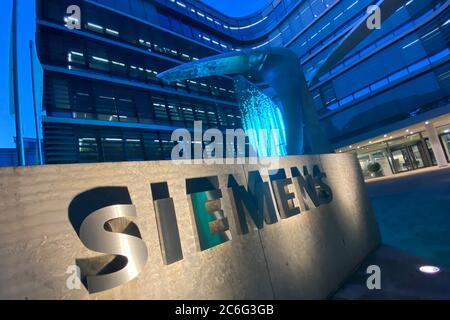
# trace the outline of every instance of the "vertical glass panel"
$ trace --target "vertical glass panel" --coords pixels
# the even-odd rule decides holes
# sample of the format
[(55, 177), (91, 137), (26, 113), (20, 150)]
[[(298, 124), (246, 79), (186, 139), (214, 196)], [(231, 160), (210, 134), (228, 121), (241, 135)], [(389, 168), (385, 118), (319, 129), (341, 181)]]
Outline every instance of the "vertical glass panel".
[(162, 151), (163, 155), (163, 159), (168, 160), (172, 159), (171, 158), (171, 153), (175, 143), (171, 141), (171, 136), (168, 134), (160, 134), (161, 139)]
[(137, 122), (137, 118), (135, 105), (133, 100), (132, 97), (128, 96), (119, 96), (117, 99), (117, 106), (119, 118), (120, 121), (129, 122)]
[(182, 113), (178, 104), (178, 102), (174, 101), (169, 101), (167, 106), (170, 116), (170, 118), (173, 124), (182, 123), (183, 123), (183, 118)]
[(120, 134), (111, 132), (112, 133), (102, 133), (102, 139), (101, 137), (103, 155), (104, 161), (107, 162), (121, 161), (125, 160), (123, 147), (124, 145), (123, 140)]
[(99, 161), (98, 153), (98, 149), (97, 142), (95, 136), (95, 135), (90, 134), (92, 135), (87, 135), (83, 137), (78, 138), (79, 146), (79, 158), (80, 162), (84, 163), (87, 162), (95, 162)]
[(393, 163), (394, 169), (396, 172), (400, 172), (409, 170), (408, 166), (408, 162), (409, 162), (407, 154), (406, 149), (402, 149), (398, 150), (392, 151)]
[(143, 146), (141, 143), (141, 138), (139, 133), (124, 133), (124, 139), (126, 151), (126, 160), (129, 161), (140, 161), (145, 159)]
[(191, 106), (187, 105), (183, 105), (181, 109), (182, 109), (183, 116), (185, 121), (185, 124), (189, 126), (193, 125), (194, 119), (195, 121), (194, 116), (193, 109)]
[(335, 101), (336, 99), (336, 95), (333, 87), (330, 83), (328, 84), (327, 84), (321, 88), (320, 89), (321, 94), (323, 103), (326, 105), (327, 105)]
[(162, 154), (161, 143), (159, 137), (157, 133), (143, 133), (142, 135), (146, 158), (146, 159), (151, 160), (159, 160), (163, 159)]
[(154, 98), (153, 101), (153, 107), (156, 119), (164, 120), (167, 123), (169, 121), (169, 117), (167, 111), (165, 100), (158, 98)]
[(118, 121), (118, 118), (116, 106), (116, 98), (111, 95), (101, 94), (96, 96), (96, 104), (97, 116), (99, 120), (114, 121)]

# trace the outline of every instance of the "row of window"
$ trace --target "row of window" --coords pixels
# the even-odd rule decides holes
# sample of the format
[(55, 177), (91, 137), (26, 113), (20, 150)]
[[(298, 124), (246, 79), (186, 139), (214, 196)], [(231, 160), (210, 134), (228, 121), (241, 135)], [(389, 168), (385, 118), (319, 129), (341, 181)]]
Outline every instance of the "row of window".
[[(414, 105), (414, 112), (394, 112), (389, 115), (384, 112), (373, 112), (369, 121), (362, 123), (365, 119), (364, 116), (358, 115), (353, 116), (353, 123), (349, 126), (348, 124), (344, 130), (336, 130), (336, 127), (332, 125), (333, 120), (337, 121), (331, 117), (322, 122), (326, 128), (328, 127), (330, 131), (334, 131), (332, 136), (328, 136), (332, 144), (337, 144), (348, 139), (351, 139), (380, 128), (387, 127), (403, 120), (410, 119), (421, 114), (424, 114), (433, 110), (450, 106), (450, 98), (447, 94), (447, 97), (439, 98), (434, 101), (430, 101), (426, 104)], [(384, 105), (376, 105), (373, 110), (380, 110)], [(372, 100), (370, 103), (374, 103)]]
[[(144, 32), (142, 36), (138, 36), (134, 31), (134, 37), (130, 38), (130, 31), (126, 30), (127, 36), (123, 37), (118, 27), (106, 27), (99, 23), (89, 22), (84, 23), (86, 29), (104, 34), (112, 37), (121, 38), (138, 46), (144, 47), (148, 50), (156, 52), (185, 61), (196, 60), (198, 58), (183, 49), (175, 49), (160, 44), (152, 38), (154, 34)], [(165, 28), (194, 39), (206, 42), (211, 47), (215, 47), (219, 50), (234, 50), (231, 45), (223, 43), (223, 41), (191, 26), (175, 18), (159, 12), (159, 22)], [(365, 14), (365, 10), (363, 10), (333, 33), (302, 56), (302, 62), (308, 59), (325, 45), (335, 40), (336, 36), (344, 31), (363, 15)], [(335, 1), (324, 1), (320, 0), (313, 3), (305, 2), (299, 9), (302, 15), (309, 14), (313, 19), (317, 17), (318, 13), (311, 13), (312, 7), (317, 6), (319, 1), (321, 4), (315, 10), (321, 13), (326, 9), (332, 5)], [(299, 23), (290, 22), (291, 26), (280, 27), (281, 31), (276, 33), (275, 37), (253, 48), (258, 48), (264, 46), (279, 37), (285, 39), (280, 43), (274, 43), (274, 45), (281, 45), (292, 39), (293, 33), (288, 37), (282, 36), (282, 32), (286, 31), (294, 25), (298, 25)], [(332, 27), (333, 23), (341, 21), (344, 13), (355, 7), (360, 1), (356, 0), (349, 5), (331, 21), (325, 24), (318, 32), (321, 32), (326, 29)], [(313, 41), (317, 33), (311, 36), (302, 46), (306, 45), (307, 41)], [(379, 41), (376, 45), (378, 46), (383, 42), (387, 41), (388, 36)], [(406, 3), (404, 7), (409, 5), (415, 1), (411, 0)], [(102, 19), (106, 21), (106, 26), (112, 19)], [(352, 57), (347, 60), (352, 61), (357, 57)], [(100, 19), (98, 14), (93, 19)], [(396, 33), (404, 31), (403, 27)], [(339, 70), (335, 67), (334, 73)], [(199, 52), (206, 50), (204, 47)], [(300, 12), (296, 17), (300, 18)], [(366, 48), (370, 51), (374, 48)], [(126, 26), (120, 25), (121, 29)], [(412, 26), (404, 26), (407, 28)]]
[[(131, 42), (139, 47), (143, 47), (150, 52), (154, 52), (168, 56), (183, 61), (195, 61), (200, 59), (182, 50), (179, 50), (158, 44), (155, 40), (151, 40), (149, 36), (144, 35), (138, 39), (124, 39), (128, 42)], [(160, 14), (160, 20), (161, 26), (167, 29), (175, 31), (179, 34), (188, 36), (192, 38), (192, 31), (190, 27), (166, 16)], [(117, 38), (117, 40), (121, 40), (120, 32), (88, 21), (84, 26), (86, 30)], [(216, 40), (212, 40), (213, 44), (224, 49), (229, 49), (228, 45), (220, 43)], [(202, 37), (201, 32), (198, 37)], [(207, 39), (205, 36), (203, 40)]]
[(194, 121), (203, 121), (205, 127), (215, 127), (230, 128), (241, 127), (241, 117), (237, 108), (205, 103), (193, 100), (189, 102), (174, 98), (168, 98), (154, 93), (117, 86), (75, 77), (62, 77), (52, 73), (45, 73), (44, 104), (48, 115), (56, 117), (99, 120), (151, 124), (164, 124), (176, 126), (192, 127)]
[[(404, 56), (418, 57), (423, 56), (423, 49), (429, 55), (419, 61), (404, 61), (405, 59), (398, 60), (398, 62), (403, 61), (405, 65), (402, 69), (391, 72), (384, 77), (376, 81), (362, 89), (360, 89), (345, 97), (338, 102), (333, 85), (333, 81), (329, 81), (321, 84), (319, 88), (313, 91), (314, 99), (317, 109), (328, 108), (321, 111), (327, 113), (327, 110), (333, 110), (358, 98), (370, 93), (378, 88), (407, 75), (417, 70), (416, 64), (422, 68), (430, 64), (446, 57), (448, 48), (446, 45), (446, 36), (450, 27), (450, 21), (447, 14), (442, 14), (431, 22), (420, 29), (416, 34), (412, 34), (409, 38), (402, 39), (403, 43), (399, 43), (396, 50), (400, 51), (400, 58), (404, 55), (403, 50), (408, 54)], [(353, 55), (332, 70), (339, 70), (337, 71), (332, 71), (333, 75), (342, 70), (344, 63), (347, 67), (351, 63), (356, 63)], [(370, 44), (370, 50), (365, 49), (358, 51), (357, 55), (366, 55), (373, 51), (374, 44)], [(392, 69), (398, 68), (398, 64), (391, 64)], [(378, 40), (377, 46), (381, 44), (381, 40)], [(405, 31), (404, 27), (401, 27), (403, 33)], [(420, 44), (420, 51), (416, 46)], [(414, 50), (410, 54), (408, 50)], [(370, 63), (376, 63), (376, 59), (374, 61)]]
[[(44, 127), (45, 141), (44, 146), (46, 163), (50, 164), (61, 163), (78, 163), (101, 162), (132, 161), (157, 160), (170, 160), (173, 148), (177, 143), (171, 140), (171, 132), (151, 130), (142, 130), (98, 128), (83, 126), (77, 126), (48, 123), (44, 123)], [(223, 156), (235, 157), (249, 154), (249, 149), (248, 138), (246, 141), (246, 150), (239, 150), (237, 144), (236, 138), (234, 144), (234, 149), (230, 155), (230, 151), (223, 147)], [(191, 143), (192, 155), (194, 154), (194, 143)], [(205, 142), (202, 142), (202, 147), (205, 148)], [(177, 156), (183, 156), (182, 153)]]
[[(324, 81), (340, 71), (347, 66), (348, 66), (359, 60), (363, 57), (372, 52), (378, 48), (384, 45), (391, 40), (412, 29), (416, 26), (420, 24), (427, 19), (437, 11), (441, 6), (436, 6), (417, 18), (410, 21), (394, 30), (375, 42), (369, 45), (343, 60), (331, 70), (320, 77), (318, 81)], [(311, 73), (314, 68), (315, 67), (311, 67), (311, 69), (307, 71)], [(444, 22), (443, 27), (449, 22)], [(407, 48), (408, 46), (403, 47)]]
[[(271, 3), (269, 7), (257, 16), (247, 19), (236, 19), (233, 26), (227, 24), (214, 17), (212, 17), (196, 8), (191, 4), (176, 0), (164, 1), (164, 5), (172, 8), (179, 12), (184, 16), (190, 17), (210, 27), (223, 33), (227, 34), (236, 39), (243, 40), (248, 40), (255, 39), (258, 35), (262, 36), (272, 26), (278, 24), (280, 20), (290, 12), (294, 7), (298, 5), (299, 0), (284, 0)], [(284, 24), (277, 29), (284, 31), (289, 28), (293, 29), (295, 27), (296, 30), (289, 30), (291, 33), (299, 31), (310, 23), (316, 18), (325, 10), (336, 2), (336, 0), (309, 0), (303, 2), (298, 8), (291, 13), (291, 16), (296, 16), (296, 20), (295, 24)], [(276, 39), (278, 35), (257, 47), (265, 45)], [(210, 34), (205, 36), (210, 39)]]
[[(172, 1), (172, 7), (186, 16), (190, 17), (231, 36), (236, 39), (243, 40), (249, 40), (259, 34), (262, 36), (271, 25), (275, 25), (299, 2), (295, 0), (280, 1), (275, 5), (275, 9), (269, 14), (263, 15), (258, 19), (249, 23), (239, 21), (237, 26), (229, 26), (203, 13), (197, 9), (176, 0), (170, 0), (164, 4), (170, 6)], [(273, 43), (272, 45), (282, 45), (288, 42), (296, 32), (300, 31), (307, 26), (323, 12), (337, 1), (335, 0), (309, 0), (304, 2), (290, 15), (295, 17), (295, 22), (284, 23), (272, 33), (273, 37), (266, 41), (252, 47), (254, 49)], [(195, 28), (187, 26), (187, 24), (172, 16), (160, 12), (160, 22), (163, 27), (176, 32), (180, 32), (186, 36), (205, 43), (221, 50), (241, 50), (229, 44), (225, 43), (217, 37), (215, 37), (209, 32), (198, 32)], [(236, 29), (241, 32), (239, 34), (235, 33)], [(264, 22), (264, 27), (259, 26)], [(256, 26), (260, 27), (255, 31)], [(278, 39), (282, 41), (274, 41)]]
[[(357, 14), (334, 31), (328, 35), (321, 41), (313, 45), (310, 49), (300, 56), (300, 60), (302, 64), (305, 64), (315, 57), (317, 54), (329, 46), (333, 44), (338, 40), (347, 34), (364, 15), (366, 15), (366, 11), (364, 10)], [(316, 66), (323, 63), (325, 58), (317, 63), (311, 63), (312, 66), (307, 69), (305, 73), (309, 75), (314, 73), (312, 72), (318, 67)], [(313, 40), (314, 37), (304, 41), (301, 46), (302, 47), (306, 45), (309, 41)], [(341, 17), (340, 15), (335, 17)], [(327, 28), (323, 28), (323, 30)]]
[[(331, 13), (326, 17), (320, 20), (316, 26), (301, 34), (303, 41), (298, 40), (299, 48), (305, 47), (309, 43), (309, 50), (297, 50), (300, 54), (302, 64), (306, 63), (325, 47), (330, 45), (343, 36), (358, 22), (360, 22), (363, 17), (367, 16), (367, 9), (369, 5), (374, 4), (366, 0), (342, 0), (340, 2), (342, 9), (335, 13)], [(408, 9), (408, 15), (413, 16), (420, 11), (426, 11), (427, 7), (432, 9), (421, 18), (425, 19), (429, 16), (429, 12), (434, 12), (445, 3), (445, 0), (433, 0), (427, 1), (427, 4), (414, 0), (407, 0), (405, 4), (398, 8), (395, 14)], [(328, 33), (320, 40), (318, 40), (324, 32), (334, 30)], [(407, 26), (404, 30), (399, 30), (398, 34), (411, 27)], [(395, 20), (398, 18), (395, 17), (389, 20)], [(290, 38), (290, 43), (294, 40)]]
[(50, 123), (44, 123), (44, 147), (46, 163), (50, 164), (61, 163), (111, 162), (120, 161), (157, 160), (169, 159), (174, 142), (170, 141), (170, 133), (166, 132), (154, 131), (147, 130), (145, 131), (99, 128), (80, 126), (62, 125)]
[(170, 153), (174, 145), (167, 133), (156, 132), (152, 133), (126, 132), (122, 131), (110, 132), (104, 131), (96, 134), (95, 132), (85, 133), (83, 137), (78, 137), (78, 147), (80, 162), (102, 162), (125, 161), (155, 160), (170, 159)]
[[(79, 162), (103, 162), (126, 161), (161, 160), (170, 160), (172, 155), (172, 151), (176, 143), (170, 140), (171, 136), (169, 134), (162, 132), (149, 133), (145, 132), (129, 132), (121, 130), (114, 132), (100, 132), (99, 134), (91, 133), (78, 138)], [(230, 157), (237, 157), (238, 149), (235, 141), (234, 154), (230, 154)], [(191, 155), (194, 155), (194, 144), (191, 142)], [(226, 152), (226, 147), (222, 145), (223, 154), (221, 157), (225, 156)], [(202, 141), (202, 147), (205, 148), (205, 143)], [(183, 156), (182, 152), (175, 156)], [(249, 147), (247, 141), (246, 147), (247, 151)], [(245, 157), (245, 154), (240, 155)]]
[[(328, 1), (314, 1), (304, 2), (296, 12), (291, 15), (287, 22), (281, 25), (275, 30), (271, 34), (268, 40), (253, 47), (254, 49), (268, 45), (273, 46), (283, 46), (297, 38), (302, 31), (309, 26), (324, 12), (334, 5), (337, 2), (334, 0)], [(316, 36), (321, 32), (325, 30), (330, 30), (334, 23), (340, 23), (345, 12), (353, 8), (360, 0), (356, 0), (353, 4), (349, 6), (340, 13), (336, 15), (332, 21), (328, 22), (314, 34), (311, 36), (306, 38), (300, 46), (303, 47), (312, 41), (312, 42), (316, 41)], [(345, 25), (347, 26), (355, 22), (352, 20)], [(303, 52), (306, 50), (300, 50)]]
[(192, 42), (159, 30), (149, 25), (104, 9), (99, 9), (94, 5), (88, 3), (75, 0), (47, 0), (41, 1), (40, 12), (41, 18), (59, 24), (64, 24), (65, 20), (63, 18), (66, 14), (66, 9), (68, 5), (73, 4), (80, 6), (82, 14), (82, 18), (81, 23), (83, 31), (91, 32), (118, 41), (133, 45), (137, 47), (182, 61), (193, 61), (216, 53), (216, 51), (197, 45)]
[(319, 113), (326, 113), (331, 110), (335, 110), (352, 102), (391, 84), (392, 83), (410, 75), (424, 68), (449, 56), (450, 54), (450, 49), (447, 48), (442, 51), (432, 56), (420, 60), (395, 72), (390, 74), (383, 78), (374, 82), (370, 85), (351, 94), (337, 101), (334, 92), (333, 87), (329, 84), (321, 88), (320, 94), (316, 91), (314, 98), (317, 106), (320, 107), (322, 102), (326, 105), (326, 108), (320, 110)]
[(252, 23), (240, 26), (230, 26), (219, 19), (215, 17), (210, 16), (205, 12), (193, 6), (191, 3), (187, 4), (186, 2), (177, 0), (164, 1), (164, 5), (169, 6), (172, 4), (172, 8), (177, 9), (185, 16), (189, 16), (209, 26), (226, 33), (230, 34), (233, 33), (229, 30), (244, 30), (255, 26), (259, 24), (268, 17), (263, 17)]
[[(307, 51), (301, 58), (302, 63), (307, 61), (325, 46), (331, 43), (347, 32), (349, 28), (366, 15), (366, 6), (362, 4), (358, 5), (361, 1), (355, 0), (346, 5), (343, 10), (335, 15), (333, 19), (326, 23), (302, 43), (301, 47), (306, 45), (322, 32), (327, 29), (333, 27), (333, 24), (345, 21), (340, 27), (318, 43), (314, 44), (314, 47)], [(288, 24), (280, 26), (276, 31), (272, 33), (273, 37), (268, 40), (253, 47), (253, 49), (259, 48), (270, 44), (275, 46), (284, 44), (292, 40), (294, 27), (302, 26), (299, 31), (308, 25), (324, 11), (336, 2), (334, 1), (315, 1), (311, 2), (307, 1), (298, 9), (299, 13), (292, 16), (295, 21), (290, 21)], [(364, 55), (392, 38), (426, 19), (442, 5), (442, 1), (438, 1), (436, 6), (414, 21), (400, 28), (393, 33), (386, 36), (381, 39), (375, 44), (362, 50), (355, 55), (347, 59), (342, 65), (346, 65), (355, 61), (360, 55)], [(198, 36), (198, 40), (202, 40), (210, 45), (220, 47), (220, 41), (209, 34), (188, 32), (185, 36), (194, 37)], [(178, 23), (176, 19), (172, 17), (164, 16), (164, 19), (160, 19), (164, 27), (175, 31), (180, 32), (179, 28), (172, 27)], [(338, 66), (328, 74), (322, 77), (322, 80), (339, 71), (342, 66)], [(396, 11), (399, 11), (411, 5), (416, 0), (409, 0)], [(346, 21), (342, 19), (356, 11), (357, 8), (358, 12)], [(171, 1), (178, 5), (178, 1)], [(190, 7), (185, 7), (188, 12)], [(230, 48), (234, 51), (239, 49)], [(222, 45), (222, 49), (227, 47)]]
[[(68, 39), (62, 31), (46, 28), (42, 32), (43, 36), (41, 41), (43, 49), (41, 55), (42, 61), (52, 64), (57, 64), (65, 66), (71, 69), (89, 69), (144, 82), (148, 82), (162, 86), (167, 85), (157, 78), (158, 73), (174, 66), (175, 64), (157, 60), (157, 58), (146, 56), (140, 53), (131, 52), (120, 48), (109, 49), (109, 46), (98, 43), (94, 41), (87, 41), (86, 38), (73, 35)], [(215, 77), (201, 80), (189, 80), (176, 83), (169, 85), (183, 91), (193, 91), (199, 94), (205, 95), (214, 96), (232, 101), (234, 100), (234, 87), (232, 81), (227, 79)]]
[(170, 15), (166, 14), (162, 12), (158, 12), (159, 25), (164, 28), (176, 32), (176, 33), (198, 41), (203, 42), (213, 47), (218, 50), (226, 51), (235, 50), (231, 44), (211, 35), (211, 34), (200, 29), (194, 27)]

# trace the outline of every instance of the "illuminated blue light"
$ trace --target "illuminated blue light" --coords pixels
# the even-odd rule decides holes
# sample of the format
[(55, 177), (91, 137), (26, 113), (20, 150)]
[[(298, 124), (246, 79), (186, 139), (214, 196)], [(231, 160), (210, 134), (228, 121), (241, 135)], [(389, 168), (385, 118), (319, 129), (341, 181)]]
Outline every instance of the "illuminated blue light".
[(376, 90), (388, 84), (388, 80), (386, 79), (387, 78), (383, 79), (379, 81), (372, 85), (371, 84), (371, 89), (374, 90)]
[(426, 66), (430, 64), (429, 63), (428, 59), (423, 59), (423, 60), (408, 67), (408, 70), (411, 72), (413, 72)]
[(404, 69), (400, 71), (393, 74), (394, 75), (389, 76), (389, 81), (394, 81), (401, 78), (406, 77), (404, 76), (408, 75), (408, 70), (406, 69)]
[[(430, 14), (434, 12), (438, 8), (434, 8), (429, 11), (420, 17), (415, 20), (404, 25), (398, 29), (396, 31), (392, 32), (368, 47), (359, 51), (359, 52), (343, 61), (340, 65), (342, 66), (347, 66), (355, 62), (364, 56), (372, 52), (378, 47), (386, 43), (390, 40), (399, 35), (407, 31), (414, 26), (418, 25), (424, 20), (428, 18)], [(438, 54), (430, 58), (430, 62), (432, 63), (441, 59), (450, 53), (450, 49), (447, 49)], [(322, 82), (329, 78), (331, 75), (336, 74), (341, 68), (337, 65), (332, 71), (323, 75), (319, 79), (319, 81)], [(304, 62), (312, 56), (314, 50), (311, 50), (310, 53), (306, 54), (302, 57), (302, 63)], [(404, 50), (415, 44), (418, 43), (419, 39), (416, 39), (403, 47)], [(319, 48), (322, 47), (324, 42), (321, 42)], [(441, 26), (445, 26), (449, 20), (448, 20)], [(307, 43), (306, 42), (302, 44), (302, 46)]]
[(243, 129), (248, 133), (249, 141), (252, 146), (256, 151), (258, 156), (262, 157), (269, 156), (283, 156), (287, 154), (286, 147), (286, 134), (281, 111), (277, 105), (266, 95), (256, 87), (244, 79), (236, 81), (236, 86), (242, 118)]
[(355, 99), (357, 99), (361, 97), (370, 93), (370, 88), (368, 87), (365, 88), (359, 91), (354, 94)]
[(429, 58), (430, 62), (433, 63), (445, 57), (450, 54), (450, 49), (446, 48), (446, 49), (442, 51), (437, 54), (434, 55)]
[(353, 102), (353, 96), (351, 95), (345, 98), (340, 101), (340, 105), (344, 105), (351, 102), (352, 100)]
[(327, 107), (328, 110), (334, 110), (338, 108), (339, 108), (339, 104), (338, 103), (334, 103), (328, 106)]
[(334, 110), (352, 101), (360, 98), (371, 93), (371, 92), (381, 88), (389, 84), (390, 83), (405, 77), (410, 74), (427, 66), (431, 63), (438, 61), (444, 58), (450, 54), (450, 49), (446, 48), (446, 49), (440, 52), (429, 58), (427, 58), (413, 64), (406, 68), (401, 70), (394, 73), (388, 77), (383, 79), (376, 82), (370, 86), (356, 92), (353, 96), (351, 95), (344, 98), (337, 103), (327, 106), (327, 110)]

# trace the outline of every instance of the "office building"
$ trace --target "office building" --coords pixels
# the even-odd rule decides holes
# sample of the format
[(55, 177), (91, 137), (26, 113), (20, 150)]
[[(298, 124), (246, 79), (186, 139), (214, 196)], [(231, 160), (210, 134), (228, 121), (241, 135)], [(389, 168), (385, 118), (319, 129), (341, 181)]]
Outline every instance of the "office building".
[[(165, 84), (155, 76), (161, 72), (180, 64), (227, 51), (283, 45), (298, 54), (308, 81), (330, 53), (367, 14), (367, 8), (378, 1), (358, 0), (275, 0), (251, 15), (241, 18), (229, 17), (199, 1), (189, 0), (64, 0), (28, 1), (18, 0), (16, 9), (10, 4), (11, 39), (4, 41), (16, 62), (8, 75), (10, 99), (2, 103), (0, 115), (3, 119), (0, 155), (1, 165), (18, 165), (21, 158), (24, 164), (37, 164), (169, 159), (173, 144), (169, 137), (175, 128), (193, 128), (193, 120), (202, 120), (205, 128), (238, 128), (242, 125), (232, 77), (215, 77), (181, 82), (171, 85)], [(442, 0), (405, 0), (395, 13), (335, 64), (310, 86), (321, 122), (331, 143), (337, 152), (356, 152), (366, 177), (391, 174), (433, 165), (445, 165), (450, 157), (450, 95), (449, 2)], [(72, 4), (80, 7), (80, 29), (71, 29), (65, 26), (70, 18), (66, 10)], [(25, 9), (31, 1), (36, 9), (25, 15)], [(19, 110), (20, 120), (13, 116)], [(376, 171), (375, 161), (382, 167)]]

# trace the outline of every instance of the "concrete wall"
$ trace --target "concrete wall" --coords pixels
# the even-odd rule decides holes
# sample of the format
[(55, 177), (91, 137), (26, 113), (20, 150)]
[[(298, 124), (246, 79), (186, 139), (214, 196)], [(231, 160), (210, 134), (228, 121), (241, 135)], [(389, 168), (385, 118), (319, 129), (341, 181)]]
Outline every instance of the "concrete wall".
[[(297, 167), (318, 165), (327, 175), (326, 182), (330, 185), (334, 195), (332, 202), (264, 227), (260, 230), (252, 230), (246, 235), (236, 234), (229, 195), (226, 191), (228, 174), (233, 174), (241, 185), (247, 185), (247, 170), (259, 169), (259, 165), (175, 165), (170, 161), (63, 165), (0, 169), (0, 299), (274, 299), (326, 298), (347, 278), (366, 255), (377, 246), (380, 240), (378, 229), (365, 189), (358, 162), (351, 154), (332, 154), (317, 156), (284, 157), (272, 168), (285, 168), (289, 178), (292, 165)], [(90, 295), (83, 285), (79, 290), (69, 290), (66, 285), (68, 266), (75, 264), (75, 259), (99, 256), (84, 247), (69, 221), (68, 208), (73, 198), (84, 191), (101, 186), (126, 186), (139, 215), (135, 221), (148, 248), (148, 261), (139, 276), (119, 287)], [(196, 231), (191, 222), (192, 214), (186, 194), (185, 178), (218, 176), (223, 195), (222, 204), (224, 213), (229, 220), (232, 240), (200, 252), (196, 246)], [(184, 259), (167, 266), (163, 262), (149, 183), (167, 181), (170, 193), (174, 200)]]

